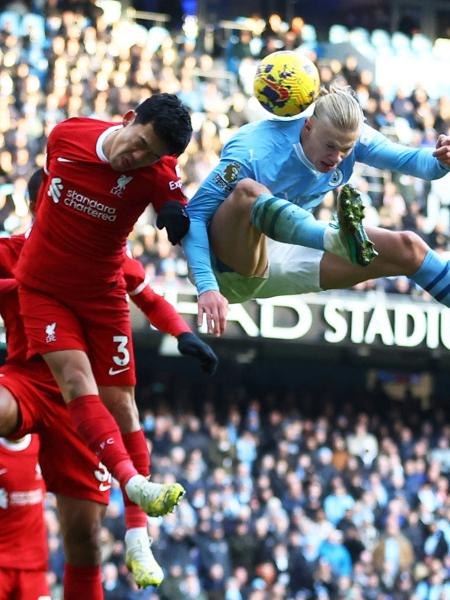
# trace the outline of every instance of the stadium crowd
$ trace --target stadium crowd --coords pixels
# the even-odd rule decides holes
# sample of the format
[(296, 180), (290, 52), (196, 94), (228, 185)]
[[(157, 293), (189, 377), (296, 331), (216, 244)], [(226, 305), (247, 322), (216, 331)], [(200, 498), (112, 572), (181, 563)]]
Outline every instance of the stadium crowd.
[[(252, 96), (252, 77), (258, 59), (275, 50), (302, 47), (303, 20), (296, 18), (288, 26), (275, 14), (267, 21), (251, 19), (227, 36), (217, 34), (206, 52), (196, 21), (187, 19), (183, 28), (172, 32), (152, 22), (148, 29), (128, 19), (111, 21), (101, 10), (88, 10), (90, 2), (49, 2), (38, 12), (41, 3), (35, 1), (36, 13), (3, 11), (0, 21), (0, 227), (6, 233), (24, 229), (30, 224), (25, 199), (26, 181), (32, 172), (43, 164), (46, 138), (54, 125), (65, 118), (78, 115), (117, 119), (151, 91), (176, 93), (191, 110), (195, 134), (181, 161), (186, 192), (189, 198), (217, 161), (222, 145), (242, 124), (263, 117), (264, 112)], [(335, 80), (352, 86), (356, 91), (369, 123), (394, 139), (409, 145), (434, 146), (438, 134), (450, 131), (450, 98), (446, 96), (431, 98), (419, 83), (410, 94), (399, 88), (391, 98), (375, 81), (373, 71), (360, 65), (356, 55), (349, 54), (343, 60), (320, 58), (320, 50), (309, 43), (304, 48), (318, 64), (323, 84)], [(450, 215), (446, 189), (449, 177), (430, 183), (406, 176), (398, 176), (359, 165), (352, 180), (364, 198), (367, 223), (393, 229), (409, 229), (417, 232), (434, 248), (443, 253), (448, 252)], [(145, 265), (154, 281), (187, 283), (186, 263), (180, 250), (172, 248), (165, 236), (154, 227), (152, 214), (148, 212), (140, 220), (134, 235), (133, 252)], [(377, 288), (396, 293), (424, 294), (403, 277), (360, 284), (359, 289)], [(332, 219), (335, 198), (330, 194), (318, 211), (318, 217), (325, 220)]]
[[(393, 408), (381, 391), (336, 408), (333, 402), (317, 398), (259, 396), (211, 387), (210, 397), (194, 410), (188, 410), (189, 387), (178, 386), (141, 415), (152, 451), (152, 470), (156, 480), (183, 482), (189, 498), (174, 515), (150, 523), (155, 554), (167, 573), (161, 590), (136, 590), (123, 564), (123, 507), (119, 488), (115, 488), (102, 531), (104, 588), (106, 600), (269, 600), (294, 599), (443, 600), (450, 596), (449, 519), (450, 428), (442, 411), (424, 416), (419, 407)], [(101, 11), (87, 11), (83, 2), (34, 2), (22, 11), (3, 11), (0, 20), (0, 229), (6, 234), (27, 229), (30, 221), (26, 203), (26, 183), (33, 170), (43, 165), (45, 141), (54, 124), (76, 114), (114, 120), (151, 91), (177, 93), (192, 111), (195, 135), (181, 162), (188, 197), (217, 161), (221, 146), (240, 125), (263, 116), (248, 87), (257, 59), (277, 49), (298, 47), (302, 42), (302, 23), (295, 20), (287, 27), (276, 17), (250, 31), (238, 30), (208, 53), (201, 47), (194, 22), (172, 35), (159, 25), (147, 28), (129, 21), (109, 22)], [(434, 146), (438, 134), (450, 131), (450, 98), (431, 98), (420, 85), (406, 95), (400, 88), (392, 99), (375, 84), (371, 71), (360, 67), (355, 56), (340, 60), (324, 60), (310, 48), (308, 53), (317, 60), (323, 83), (336, 79), (354, 86), (370, 124), (405, 144)], [(394, 179), (387, 173), (360, 168), (353, 181), (364, 197), (368, 223), (394, 229), (408, 228), (417, 232), (434, 248), (448, 253), (450, 215), (444, 180), (431, 184), (404, 176)], [(147, 213), (140, 219), (133, 238), (133, 254), (142, 260), (153, 281), (167, 285), (186, 278), (187, 270), (183, 257), (153, 225), (153, 214)], [(46, 510), (50, 553), (50, 576), (55, 598), (60, 594), (64, 558), (55, 507), (50, 496)], [(422, 294), (402, 278), (367, 283), (358, 288), (382, 287), (390, 292)], [(318, 218), (330, 220), (335, 200), (330, 194), (318, 212)]]
[[(159, 520), (149, 519), (154, 551), (167, 576), (160, 590), (134, 590), (123, 563), (123, 507), (119, 488), (114, 489), (102, 532), (104, 588), (106, 600), (146, 599), (177, 600), (303, 600), (316, 598), (322, 600), (443, 600), (449, 596), (450, 538), (449, 515), (450, 429), (443, 409), (424, 412), (411, 396), (406, 403), (394, 402), (380, 389), (351, 393), (351, 401), (319, 394), (249, 392), (243, 388), (210, 386), (207, 401), (200, 401), (197, 390), (187, 382), (165, 380), (152, 390), (152, 408), (144, 410), (142, 418), (152, 452), (153, 477), (167, 482), (176, 479), (185, 485), (190, 502), (183, 502), (175, 514)], [(63, 560), (54, 508), (49, 504), (46, 515), (50, 526), (51, 572), (55, 582), (60, 580)]]

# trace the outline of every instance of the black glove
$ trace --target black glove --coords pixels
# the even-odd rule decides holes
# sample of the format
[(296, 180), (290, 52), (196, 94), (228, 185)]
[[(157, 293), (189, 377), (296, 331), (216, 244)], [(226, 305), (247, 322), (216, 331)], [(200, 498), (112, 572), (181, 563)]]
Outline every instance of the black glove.
[(179, 335), (178, 338), (178, 349), (181, 354), (191, 356), (199, 360), (201, 365), (202, 370), (211, 375), (215, 373), (218, 363), (218, 359), (216, 355), (209, 345), (208, 345), (193, 333), (186, 332)]
[(157, 215), (156, 224), (159, 229), (167, 228), (166, 229), (169, 241), (174, 245), (178, 244), (188, 231), (189, 230), (190, 220), (185, 208), (179, 201), (167, 201), (162, 207)]

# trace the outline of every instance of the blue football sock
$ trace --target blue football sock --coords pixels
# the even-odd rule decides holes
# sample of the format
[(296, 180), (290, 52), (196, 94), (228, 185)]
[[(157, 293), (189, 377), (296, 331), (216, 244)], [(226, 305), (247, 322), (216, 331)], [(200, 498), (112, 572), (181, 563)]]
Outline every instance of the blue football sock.
[(324, 250), (324, 233), (328, 225), (315, 219), (310, 212), (286, 200), (275, 197), (269, 194), (262, 194), (256, 199), (251, 212), (251, 221), (254, 226), (269, 237), (277, 241), (310, 247), (320, 250)]
[(450, 262), (441, 258), (436, 252), (430, 249), (426, 255), (421, 267), (409, 278), (419, 285), (437, 300), (446, 306), (450, 308)]

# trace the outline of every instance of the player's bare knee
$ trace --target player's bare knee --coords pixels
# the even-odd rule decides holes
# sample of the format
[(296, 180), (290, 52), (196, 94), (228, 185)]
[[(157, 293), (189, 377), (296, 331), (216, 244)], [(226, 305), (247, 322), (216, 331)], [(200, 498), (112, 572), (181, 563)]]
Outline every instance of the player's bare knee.
[(85, 523), (82, 520), (65, 532), (64, 541), (65, 552), (68, 556), (69, 560), (72, 564), (80, 566), (87, 562), (92, 565), (101, 563), (101, 550), (100, 529), (98, 523)]
[(238, 182), (230, 198), (232, 202), (241, 208), (247, 210), (251, 207), (258, 197), (260, 195), (264, 193), (270, 193), (268, 189), (263, 185), (250, 178), (245, 178)]
[(398, 233), (401, 247), (401, 261), (405, 268), (405, 274), (410, 274), (415, 272), (421, 265), (425, 257), (428, 248), (426, 244), (419, 235), (410, 231), (403, 231)]

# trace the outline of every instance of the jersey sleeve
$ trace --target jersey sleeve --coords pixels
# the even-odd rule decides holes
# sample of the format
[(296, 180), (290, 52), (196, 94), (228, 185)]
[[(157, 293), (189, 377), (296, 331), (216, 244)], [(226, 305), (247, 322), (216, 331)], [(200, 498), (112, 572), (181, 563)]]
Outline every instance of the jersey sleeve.
[(183, 191), (182, 182), (179, 175), (179, 169), (177, 161), (173, 156), (165, 156), (155, 166), (155, 168), (151, 184), (151, 203), (157, 213), (167, 201), (177, 201), (184, 205), (187, 205), (187, 199)]
[(235, 188), (237, 183), (244, 178), (256, 179), (254, 171), (245, 142), (245, 138), (238, 135), (224, 147), (219, 164), (209, 175), (189, 202), (187, 207), (187, 211), (190, 218), (190, 226), (188, 232), (181, 242), (188, 262), (189, 267), (199, 294), (211, 290), (218, 290), (218, 285), (211, 264), (208, 231), (209, 224), (216, 210)]
[(155, 292), (150, 286), (144, 268), (140, 262), (126, 255), (123, 265), (123, 270), (127, 291), (131, 299), (146, 316), (150, 323), (160, 331), (177, 337), (182, 333), (191, 332), (191, 329), (184, 319), (176, 312), (175, 308), (160, 295)]
[(13, 277), (16, 264), (25, 240), (25, 235), (18, 235), (7, 238), (0, 238), (0, 277), (5, 278), (9, 278)]
[(391, 141), (382, 134), (368, 125), (364, 125), (360, 138), (355, 149), (355, 157), (358, 162), (361, 162), (377, 168), (391, 170), (428, 180), (439, 179), (449, 172), (436, 158), (432, 156), (434, 148), (412, 148)]

